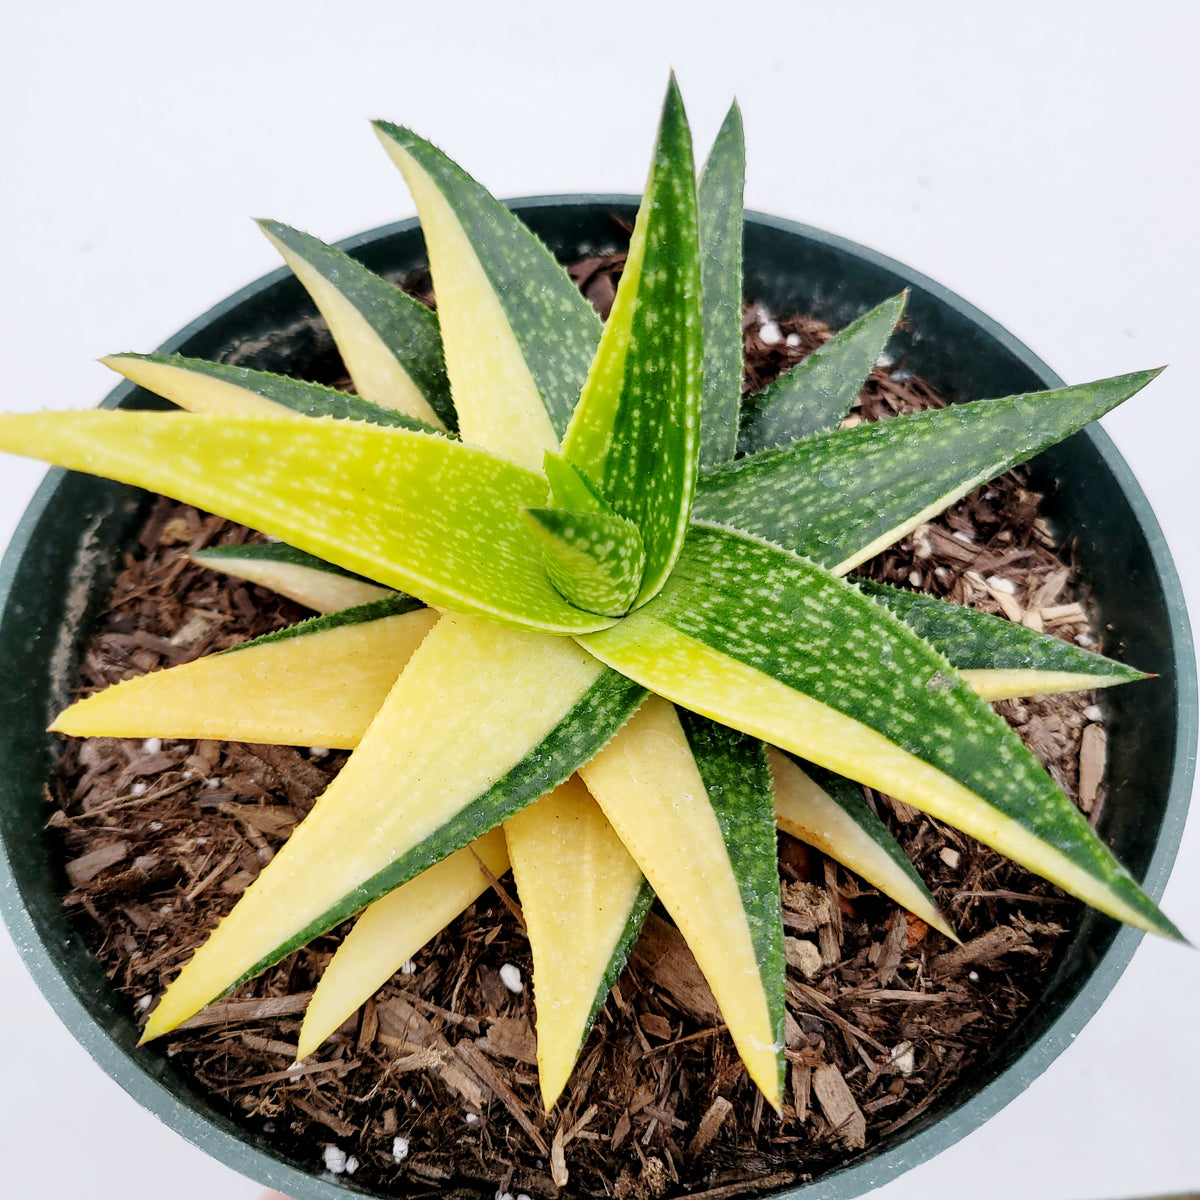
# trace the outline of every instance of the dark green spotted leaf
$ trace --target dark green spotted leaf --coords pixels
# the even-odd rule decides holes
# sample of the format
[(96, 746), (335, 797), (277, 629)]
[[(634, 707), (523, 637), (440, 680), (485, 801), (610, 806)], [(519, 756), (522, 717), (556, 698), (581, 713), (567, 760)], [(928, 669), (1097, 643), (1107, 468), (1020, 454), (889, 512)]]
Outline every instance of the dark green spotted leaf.
[(597, 484), (615, 513), (632, 521), (640, 531), (647, 554), (639, 604), (655, 594), (667, 577), (685, 536), (697, 471), (700, 430), (702, 332), (696, 203), (690, 132), (677, 87), (672, 79), (663, 108), (657, 147), (619, 288), (585, 387), (564, 440), (563, 455)]
[(743, 290), (743, 197), (745, 173), (744, 135), (740, 110), (734, 101), (719, 132), (701, 174), (698, 191), (704, 342), (703, 356), (704, 394), (701, 433), (701, 466), (705, 468), (733, 460), (737, 449), (743, 370), (742, 294)]
[(434, 312), (334, 246), (277, 221), (262, 220), (257, 223), (292, 268), (324, 316), (359, 395), (377, 403), (455, 429), (456, 420), (446, 373), (437, 316)]
[(544, 561), (548, 576), (556, 588), (570, 603), (586, 611), (617, 617), (627, 612), (637, 596), (645, 563), (645, 554), (638, 528), (623, 517), (597, 512), (575, 512), (554, 508), (532, 508), (525, 510), (534, 530), (542, 541)]
[(889, 299), (851, 323), (831, 339), (747, 402), (738, 450), (745, 455), (793, 442), (814, 433), (834, 429), (850, 410), (903, 313), (907, 297), (907, 291)]
[(865, 561), (979, 485), (1064, 438), (1129, 398), (1153, 379), (1159, 371), (1145, 371), (1058, 390), (969, 403), (808, 437), (790, 446), (762, 452), (705, 474), (696, 491), (694, 518), (753, 534), (814, 560), (840, 574)]
[(895, 617), (827, 570), (767, 543), (717, 528), (694, 526), (670, 580), (657, 598), (609, 630), (580, 640), (604, 662), (673, 701), (908, 802), (968, 832), (1103, 911), (1173, 938), (1179, 935), (1000, 717), (957, 676), (949, 662)]
[[(854, 581), (863, 592), (895, 613), (919, 636), (934, 645), (959, 671), (1004, 672), (1039, 674), (1055, 678), (1080, 677), (1079, 687), (1100, 687), (1146, 679), (1145, 673), (1069, 642), (968, 607), (943, 601), (927, 594), (911, 592), (870, 581)], [(1053, 690), (1072, 690), (1062, 687)]]
[(343, 391), (281, 375), (174, 354), (125, 354), (104, 357), (103, 362), (135, 383), (192, 412), (258, 413), (271, 411), (272, 407), (311, 417), (330, 417), (434, 433), (439, 431), (427, 423), (401, 411)]

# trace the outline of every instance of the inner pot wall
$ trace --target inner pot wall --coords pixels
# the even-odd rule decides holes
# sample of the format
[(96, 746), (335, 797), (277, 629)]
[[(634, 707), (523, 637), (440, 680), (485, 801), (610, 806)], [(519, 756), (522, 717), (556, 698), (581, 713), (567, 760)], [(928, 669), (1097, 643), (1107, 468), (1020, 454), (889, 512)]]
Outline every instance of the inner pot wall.
[[(68, 698), (92, 614), (108, 595), (117, 562), (146, 516), (148, 497), (135, 489), (53, 470), (26, 513), (0, 569), (0, 864), (0, 904), (19, 948), (44, 993), (93, 1058), (137, 1100), (189, 1139), (236, 1169), (300, 1200), (323, 1200), (363, 1191), (345, 1178), (334, 1181), (279, 1156), (268, 1141), (221, 1115), (156, 1049), (136, 1050), (138, 1026), (73, 927), (60, 901), (69, 888), (47, 832), (43, 782), (51, 776), (57, 747), (44, 728)], [(1041, 456), (1034, 464), (1034, 485), (1048, 494), (1046, 511), (1063, 537), (1071, 536), (1112, 655), (1159, 675), (1153, 682), (1102, 693), (1109, 736), (1108, 796), (1100, 831), (1157, 900), (1182, 837), (1198, 718), (1195, 670), (1182, 595), (1158, 526), (1136, 482), (1104, 433), (1094, 426)], [(953, 294), (902, 266), (838, 238), (780, 219), (748, 215), (745, 238), (746, 295), (777, 313), (806, 312), (840, 327), (904, 286), (912, 288), (906, 323), (893, 343), (896, 354), (952, 401), (1059, 387), (1060, 379), (1012, 336)], [(1041, 1000), (974, 1071), (905, 1129), (862, 1152), (837, 1171), (780, 1195), (829, 1200), (860, 1195), (957, 1141), (1025, 1088), (1071, 1040), (1104, 999), (1129, 960), (1142, 934), (1088, 911)], [(327, 355), (331, 343), (308, 298), (289, 271), (280, 270), (234, 295), (168, 341), (161, 349), (221, 360), (236, 349), (242, 365), (296, 371)], [(513, 206), (564, 262), (622, 247), (636, 207), (634, 198), (619, 196), (517, 200)], [(359, 235), (342, 245), (374, 269), (397, 277), (424, 265), (424, 244), (415, 220)], [(126, 383), (108, 396), (105, 406), (164, 407), (163, 402)]]

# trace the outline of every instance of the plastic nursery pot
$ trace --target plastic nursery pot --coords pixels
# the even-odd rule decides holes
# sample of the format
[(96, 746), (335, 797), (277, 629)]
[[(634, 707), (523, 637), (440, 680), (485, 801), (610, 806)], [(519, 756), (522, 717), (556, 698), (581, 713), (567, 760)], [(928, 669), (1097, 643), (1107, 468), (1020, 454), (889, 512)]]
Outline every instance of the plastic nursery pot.
[[(261, 1135), (237, 1125), (176, 1071), (159, 1049), (135, 1049), (138, 1032), (129, 1004), (112, 988), (61, 904), (67, 885), (56, 847), (45, 830), (44, 783), (54, 770), (56, 744), (44, 728), (67, 700), (92, 615), (108, 594), (116, 567), (147, 513), (149, 498), (142, 492), (97, 479), (53, 470), (28, 509), (0, 570), (0, 900), (12, 933), (40, 987), (86, 1050), (135, 1098), (187, 1138), (237, 1170), (300, 1200), (362, 1194), (352, 1182), (321, 1175), (318, 1163), (289, 1161)], [(1148, 684), (1102, 693), (1109, 715), (1109, 794), (1101, 832), (1157, 900), (1180, 842), (1191, 785), (1190, 748), (1196, 737), (1198, 692), (1183, 597), (1158, 526), (1134, 479), (1105, 434), (1093, 426), (1040, 457), (1034, 466), (1036, 486), (1047, 493), (1047, 514), (1073, 545), (1103, 626), (1110, 631), (1107, 651), (1159, 676)], [(907, 321), (896, 346), (905, 363), (954, 401), (1060, 386), (1054, 373), (1000, 327), (940, 286), (877, 254), (818, 231), (779, 219), (750, 216), (745, 233), (746, 295), (777, 313), (810, 312), (838, 328), (906, 285), (912, 289)], [(1088, 910), (1040, 999), (1016, 1027), (939, 1100), (901, 1131), (848, 1160), (844, 1167), (780, 1195), (829, 1200), (858, 1196), (956, 1142), (1024, 1089), (1064, 1048), (1098, 1007), (1129, 961), (1141, 934)], [(291, 272), (281, 270), (237, 293), (171, 339), (163, 349), (270, 370), (320, 374), (333, 343)], [(632, 197), (526, 199), (513, 206), (565, 262), (620, 248), (636, 208)], [(361, 235), (342, 245), (377, 271), (398, 277), (424, 264), (424, 243), (414, 220)], [(111, 406), (162, 407), (162, 402), (124, 383), (104, 401)]]

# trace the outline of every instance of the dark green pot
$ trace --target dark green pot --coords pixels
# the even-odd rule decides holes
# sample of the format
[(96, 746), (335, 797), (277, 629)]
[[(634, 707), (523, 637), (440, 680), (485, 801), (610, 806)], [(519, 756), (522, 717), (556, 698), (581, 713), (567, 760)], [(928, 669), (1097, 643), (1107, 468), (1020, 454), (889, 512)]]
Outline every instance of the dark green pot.
[[(323, 1200), (361, 1191), (350, 1180), (322, 1178), (316, 1164), (282, 1159), (266, 1140), (219, 1113), (155, 1048), (136, 1050), (138, 1031), (128, 1004), (115, 993), (61, 905), (67, 886), (55, 844), (45, 831), (44, 783), (53, 770), (57, 744), (43, 730), (67, 699), (92, 615), (107, 596), (116, 566), (147, 512), (148, 497), (132, 488), (53, 470), (22, 520), (0, 570), (0, 899), (14, 938), (42, 990), (84, 1047), (132, 1096), (179, 1132), (235, 1169), (300, 1200)], [(1107, 651), (1159, 676), (1151, 682), (1103, 694), (1110, 719), (1109, 795), (1101, 831), (1154, 898), (1160, 897), (1183, 832), (1197, 724), (1197, 684), (1184, 602), (1162, 535), (1143, 495), (1106, 435), (1094, 426), (1041, 456), (1034, 468), (1059, 532), (1071, 538), (1109, 638)], [(778, 313), (810, 312), (839, 327), (906, 285), (913, 290), (899, 348), (906, 364), (955, 401), (1060, 386), (1058, 376), (1004, 330), (948, 291), (886, 258), (819, 231), (775, 218), (750, 217), (746, 229), (746, 292)], [(860, 1195), (956, 1142), (1023, 1090), (1069, 1043), (1112, 988), (1138, 943), (1140, 933), (1088, 911), (1039, 1003), (969, 1075), (900, 1133), (855, 1156), (844, 1168), (786, 1194), (828, 1200)], [(289, 271), (281, 270), (234, 294), (161, 348), (270, 370), (320, 368), (332, 345), (309, 300)], [(630, 196), (526, 199), (513, 205), (564, 261), (621, 247), (636, 207)], [(424, 243), (414, 220), (361, 235), (343, 246), (383, 273), (406, 273), (424, 263)], [(125, 383), (108, 396), (106, 406), (159, 406), (163, 403)]]

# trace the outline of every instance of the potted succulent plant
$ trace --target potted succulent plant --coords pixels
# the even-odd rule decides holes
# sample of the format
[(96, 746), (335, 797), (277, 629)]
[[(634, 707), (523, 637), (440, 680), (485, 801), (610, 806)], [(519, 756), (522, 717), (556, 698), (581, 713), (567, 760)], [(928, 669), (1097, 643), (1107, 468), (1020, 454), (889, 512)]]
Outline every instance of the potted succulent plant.
[[(1154, 371), (1064, 389), (1025, 350), (925, 282), (781, 223), (752, 221), (743, 284), (740, 125), (735, 110), (696, 185), (689, 131), (673, 83), (611, 316), (603, 328), (547, 248), (456, 166), (408, 130), (379, 123), (380, 137), (416, 196), (437, 299), (437, 317), (358, 264), (411, 269), (421, 251), (411, 228), (364, 238), (354, 258), (281, 225), (263, 225), (325, 316), (356, 389), (355, 396), (278, 374), (312, 324), (280, 319), (289, 285), (274, 280), (183, 332), (163, 354), (117, 356), (109, 364), (188, 411), (33, 415), (0, 419), (0, 448), (148, 488), (232, 517), (283, 541), (199, 558), (330, 615), (196, 663), (129, 681), (66, 708), (79, 616), (102, 595), (107, 554), (142, 518), (130, 492), (68, 476), (51, 507), (32, 511), (5, 580), (4, 643), (27, 648), (7, 661), (4, 831), (20, 941), (62, 939), (54, 876), (30, 812), (50, 767), (42, 716), (68, 735), (229, 738), (354, 749), (344, 771), (152, 1010), (140, 1041), (153, 1041), (297, 947), (361, 912), (312, 998), (297, 1054), (309, 1055), (431, 936), (512, 865), (533, 953), (541, 1100), (549, 1111), (562, 1090), (656, 894), (685, 937), (720, 1007), (744, 1065), (769, 1106), (785, 1103), (785, 949), (775, 848), (775, 823), (817, 844), (950, 937), (954, 935), (876, 815), (829, 771), (925, 809), (1141, 930), (1178, 936), (1153, 899), (1174, 849), (1161, 824), (1187, 800), (1186, 767), (1157, 751), (1194, 736), (1194, 683), (1181, 679), (1182, 606), (1134, 490), (1107, 496), (1119, 460), (1096, 438), (1056, 445), (1140, 389)], [(1131, 681), (1142, 672), (959, 607), (847, 582), (843, 576), (967, 491), (1051, 446), (1044, 477), (1071, 476), (1055, 497), (1087, 568), (1101, 553), (1088, 548), (1099, 524), (1159, 583), (1133, 613), (1096, 577), (1099, 608), (1122, 629), (1123, 651), (1182, 690), (1157, 687), (1157, 705), (1113, 703), (1121, 779), (1133, 779), (1146, 803), (1136, 812), (1115, 786), (1105, 836), (1116, 837), (1141, 886), (984, 701)], [(990, 1113), (1096, 1004), (1131, 951), (1134, 936), (1094, 913), (1085, 918), (1033, 1018), (964, 1087), (942, 1098), (907, 1129), (905, 1149), (883, 1143), (820, 1186), (850, 1196)], [(132, 1014), (114, 1011), (96, 966), (68, 945), (35, 967), (54, 998), (79, 1018), (85, 1041), (127, 1086), (161, 1113), (190, 1087), (153, 1050), (136, 1050)], [(905, 352), (955, 398), (1006, 397), (873, 425), (837, 428), (904, 310), (900, 286), (917, 283)], [(846, 328), (752, 404), (741, 404), (742, 294), (765, 301), (778, 313), (813, 306)], [(333, 1194), (217, 1113), (195, 1138), (219, 1143), (233, 1164), (300, 1197)], [(530, 205), (521, 210), (562, 257), (579, 256), (597, 209)], [(207, 361), (233, 339), (260, 343), (258, 368)], [(79, 511), (90, 514), (72, 542), (46, 535)], [(550, 1156), (554, 1183), (566, 1182), (561, 1139)], [(56, 583), (29, 604), (37, 576)]]

